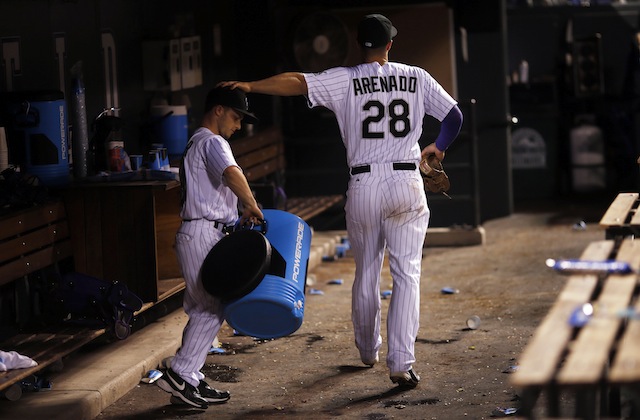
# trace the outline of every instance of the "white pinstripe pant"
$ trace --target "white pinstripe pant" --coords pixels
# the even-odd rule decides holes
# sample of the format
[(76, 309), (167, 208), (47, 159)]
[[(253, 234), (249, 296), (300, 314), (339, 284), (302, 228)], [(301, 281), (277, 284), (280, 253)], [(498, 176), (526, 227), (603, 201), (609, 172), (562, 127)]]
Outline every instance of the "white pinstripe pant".
[(220, 301), (212, 296), (204, 289), (200, 277), (201, 265), (211, 249), (225, 235), (214, 227), (213, 223), (205, 220), (195, 220), (187, 222), (183, 222), (176, 235), (176, 251), (186, 286), (184, 296), (183, 307), (189, 318), (188, 322), (183, 332), (182, 343), (181, 347), (171, 362), (171, 368), (186, 381), (197, 387), (200, 380), (204, 380), (204, 375), (200, 371), (204, 365), (209, 350), (223, 322), (223, 306)]
[(381, 315), (380, 279), (385, 250), (385, 245), (388, 250), (390, 270), (393, 281), (393, 289), (387, 319), (387, 339), (388, 343), (387, 366), (391, 372), (409, 371), (415, 361), (414, 350), (419, 324), (420, 286), (422, 250), (430, 216), (422, 179), (418, 171), (393, 170), (390, 163), (371, 165), (371, 172), (354, 175), (350, 178), (345, 209), (348, 235), (354, 254), (356, 269), (352, 293), (352, 317), (356, 345), (363, 360), (374, 358), (383, 343), (380, 331)]

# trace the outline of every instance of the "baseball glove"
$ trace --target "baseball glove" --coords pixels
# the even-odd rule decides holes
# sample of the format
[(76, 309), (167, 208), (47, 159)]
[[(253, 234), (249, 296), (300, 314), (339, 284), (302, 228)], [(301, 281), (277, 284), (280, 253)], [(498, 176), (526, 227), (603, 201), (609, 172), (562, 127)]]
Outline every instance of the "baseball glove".
[(447, 191), (449, 190), (450, 186), (449, 178), (443, 168), (442, 162), (437, 158), (435, 154), (430, 154), (425, 156), (420, 163), (420, 170), (424, 179), (426, 187), (430, 192), (441, 193), (448, 197)]

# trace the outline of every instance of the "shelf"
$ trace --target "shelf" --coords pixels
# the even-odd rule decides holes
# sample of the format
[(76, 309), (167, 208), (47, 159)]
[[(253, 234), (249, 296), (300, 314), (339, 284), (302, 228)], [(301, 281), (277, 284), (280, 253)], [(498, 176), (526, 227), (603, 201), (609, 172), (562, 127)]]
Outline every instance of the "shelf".
[(110, 281), (121, 281), (144, 302), (157, 302), (174, 294), (184, 286), (175, 250), (175, 234), (181, 222), (179, 215), (179, 183), (175, 181), (156, 181), (152, 182), (140, 182), (85, 184), (78, 184), (65, 190), (64, 198), (70, 225), (75, 268), (79, 272)]

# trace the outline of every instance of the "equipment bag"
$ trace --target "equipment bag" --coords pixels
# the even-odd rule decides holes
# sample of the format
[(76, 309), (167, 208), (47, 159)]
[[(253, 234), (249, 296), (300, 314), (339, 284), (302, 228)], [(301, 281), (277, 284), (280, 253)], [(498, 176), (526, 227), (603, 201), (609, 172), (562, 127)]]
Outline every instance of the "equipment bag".
[(131, 331), (131, 323), (135, 312), (142, 308), (142, 300), (128, 289), (126, 285), (115, 281), (111, 282), (76, 272), (71, 272), (62, 276), (58, 289), (57, 297), (65, 313), (67, 322), (92, 327), (106, 327), (120, 340), (127, 338)]

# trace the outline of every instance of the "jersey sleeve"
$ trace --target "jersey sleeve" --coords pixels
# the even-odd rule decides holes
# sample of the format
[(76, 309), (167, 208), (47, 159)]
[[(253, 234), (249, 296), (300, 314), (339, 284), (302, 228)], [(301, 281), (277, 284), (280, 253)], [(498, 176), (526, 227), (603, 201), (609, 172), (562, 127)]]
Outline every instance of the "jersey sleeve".
[(208, 163), (206, 166), (208, 175), (221, 182), (224, 182), (223, 174), (226, 169), (231, 166), (239, 166), (234, 157), (230, 146), (228, 142), (222, 138), (215, 135), (207, 144), (205, 148), (206, 159)]
[(455, 105), (457, 105), (457, 101), (443, 88), (437, 80), (426, 71), (421, 69), (425, 82), (425, 94), (424, 99), (425, 113), (435, 118), (441, 122)]
[(346, 95), (349, 87), (349, 72), (347, 68), (343, 67), (336, 67), (317, 73), (303, 73), (306, 81), (308, 89), (308, 95), (307, 97), (310, 107), (323, 106), (335, 112), (344, 101)]

